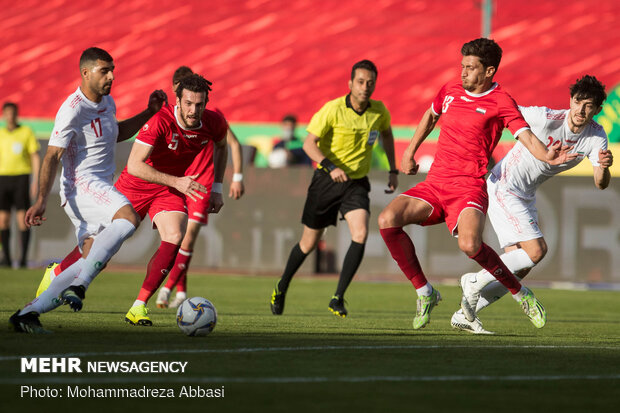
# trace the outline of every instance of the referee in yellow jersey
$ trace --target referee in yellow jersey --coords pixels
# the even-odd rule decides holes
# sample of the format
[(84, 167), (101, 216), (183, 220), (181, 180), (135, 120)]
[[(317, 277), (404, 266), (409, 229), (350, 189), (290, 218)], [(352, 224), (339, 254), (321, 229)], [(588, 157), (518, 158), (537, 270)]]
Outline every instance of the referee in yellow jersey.
[(389, 112), (381, 101), (369, 99), (376, 88), (377, 68), (370, 60), (363, 60), (353, 65), (349, 85), (350, 93), (326, 103), (312, 118), (307, 128), (308, 134), (303, 147), (308, 156), (318, 164), (310, 185), (302, 217), (303, 230), (302, 239), (292, 248), (283, 275), (275, 287), (271, 299), (272, 314), (281, 315), (284, 309), (285, 297), (290, 281), (307, 256), (316, 246), (327, 226), (336, 225), (339, 211), (348, 224), (352, 240), (344, 259), (336, 292), (329, 303), (329, 310), (337, 316), (346, 317), (347, 313), (343, 300), (345, 292), (362, 260), (368, 232), (370, 184), (367, 175), (370, 168), (373, 144), (381, 137), (390, 167), (388, 185), (393, 192), (398, 184), (394, 153), (394, 144)]
[[(38, 176), (41, 162), (39, 152), (39, 144), (32, 130), (28, 126), (20, 125), (17, 120), (18, 112), (18, 105), (7, 101), (2, 108), (6, 126), (0, 129), (0, 240), (2, 244), (3, 257), (0, 261), (0, 267), (11, 267), (10, 240), (10, 223), (12, 206), (16, 209), (17, 222), (21, 237), (21, 258), (19, 262), (19, 268), (26, 268), (30, 232), (25, 223), (25, 213), (30, 205), (30, 198), (36, 198), (38, 187)], [(33, 177), (32, 182), (29, 182), (31, 173)]]

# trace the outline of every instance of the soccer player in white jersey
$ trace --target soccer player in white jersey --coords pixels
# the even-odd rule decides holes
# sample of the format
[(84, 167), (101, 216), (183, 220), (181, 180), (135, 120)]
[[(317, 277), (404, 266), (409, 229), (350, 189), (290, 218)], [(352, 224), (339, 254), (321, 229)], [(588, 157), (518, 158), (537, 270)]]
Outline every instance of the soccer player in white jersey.
[[(584, 157), (588, 157), (594, 169), (594, 183), (597, 188), (604, 189), (609, 185), (611, 178), (609, 168), (613, 162), (613, 156), (608, 147), (607, 135), (601, 126), (592, 119), (599, 113), (606, 98), (605, 88), (594, 76), (585, 75), (570, 87), (570, 109), (554, 110), (544, 107), (520, 107), (521, 112), (536, 136), (548, 147), (559, 142), (564, 146), (572, 146), (571, 152), (580, 154), (577, 158), (559, 165), (551, 165), (535, 159), (519, 141), (493, 169), (487, 180), (489, 203), (488, 216), (504, 251), (501, 257), (506, 266), (521, 279), (546, 255), (547, 246), (538, 224), (535, 193), (538, 187), (553, 176), (577, 165)], [(463, 291), (462, 308), (453, 315), (451, 323), (454, 328), (474, 333), (488, 333), (482, 326), (477, 313), (502, 297), (508, 291), (490, 274), (484, 269), (477, 273), (467, 273), (460, 278)]]
[(79, 64), (82, 84), (67, 98), (58, 111), (40, 174), (39, 194), (35, 203), (26, 213), (25, 219), (27, 227), (42, 225), (49, 195), (56, 175), (58, 163), (63, 162), (60, 193), (62, 206), (76, 228), (76, 234), (83, 257), (57, 276), (42, 294), (13, 315), (9, 320), (17, 332), (36, 333), (45, 333), (38, 316), (63, 304), (69, 304), (74, 311), (79, 311), (87, 288), (95, 277), (118, 250), (124, 241), (132, 235), (141, 220), (127, 199), (112, 185), (115, 168), (114, 157), (116, 143), (132, 137), (152, 115), (158, 111), (166, 100), (166, 94), (160, 90), (151, 93), (146, 111), (122, 122), (116, 120), (116, 108), (113, 98), (109, 96), (114, 78), (114, 65), (112, 57), (103, 49), (92, 47), (82, 53)]

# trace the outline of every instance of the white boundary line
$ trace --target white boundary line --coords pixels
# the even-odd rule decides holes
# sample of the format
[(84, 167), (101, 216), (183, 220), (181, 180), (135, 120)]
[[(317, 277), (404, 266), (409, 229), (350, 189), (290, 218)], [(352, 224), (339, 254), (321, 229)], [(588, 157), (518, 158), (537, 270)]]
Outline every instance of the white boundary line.
[(387, 350), (410, 349), (506, 349), (514, 348), (515, 349), (590, 349), (594, 348), (604, 350), (612, 350), (620, 351), (620, 346), (605, 346), (599, 347), (588, 345), (572, 346), (538, 345), (459, 345), (353, 345), (351, 346), (313, 346), (291, 347), (263, 347), (216, 349), (168, 349), (141, 351), (94, 352), (83, 352), (48, 354), (30, 355), (16, 355), (0, 356), (0, 362), (18, 360), (25, 357), (29, 358), (40, 357), (85, 357), (108, 356), (129, 356), (183, 354), (214, 354), (237, 353), (270, 352), (295, 351), (323, 351), (346, 350)]
[(475, 382), (501, 381), (505, 382), (528, 381), (592, 380), (613, 380), (620, 379), (620, 374), (602, 375), (524, 375), (490, 376), (486, 375), (472, 376), (455, 375), (449, 376), (374, 376), (340, 377), (315, 376), (301, 377), (218, 377), (214, 376), (158, 377), (95, 377), (89, 376), (65, 378), (59, 377), (47, 377), (8, 379), (0, 379), (0, 384), (12, 385), (55, 384), (59, 385), (124, 384), (157, 384), (161, 383), (170, 384), (181, 384), (194, 386), (198, 384), (214, 383), (218, 385), (225, 384), (262, 384), (275, 383), (286, 384), (343, 382), (348, 383), (385, 382)]

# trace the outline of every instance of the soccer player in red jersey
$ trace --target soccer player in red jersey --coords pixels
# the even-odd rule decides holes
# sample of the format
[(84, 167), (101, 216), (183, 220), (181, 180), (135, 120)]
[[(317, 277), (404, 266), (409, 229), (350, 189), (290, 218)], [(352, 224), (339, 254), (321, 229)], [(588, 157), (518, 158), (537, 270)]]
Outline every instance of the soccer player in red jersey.
[[(136, 300), (124, 319), (134, 325), (152, 325), (145, 304), (158, 288), (172, 267), (187, 227), (187, 209), (184, 198), (201, 199), (208, 189), (196, 181), (197, 175), (185, 176), (186, 169), (211, 140), (214, 145), (213, 159), (214, 165), (214, 186), (211, 191), (207, 213), (218, 213), (223, 205), (221, 186), (227, 159), (226, 132), (229, 126), (221, 114), (205, 109), (211, 84), (201, 76), (194, 74), (181, 80), (176, 92), (176, 107), (165, 106), (142, 128), (132, 148), (127, 165), (115, 185), (129, 200), (142, 219), (148, 213), (161, 238), (161, 244), (147, 266), (147, 274)], [(214, 187), (219, 183), (220, 192)]]
[[(418, 296), (417, 309), (413, 324), (413, 329), (420, 329), (430, 322), (430, 313), (441, 299), (439, 292), (428, 282), (417, 259), (412, 241), (402, 228), (407, 224), (432, 225), (445, 222), (453, 235), (458, 237), (459, 248), (497, 278), (513, 295), (534, 325), (539, 329), (546, 324), (546, 312), (531, 291), (522, 286), (493, 250), (481, 240), (488, 203), (485, 179), (489, 157), (497, 144), (504, 128), (508, 128), (519, 141), (539, 160), (556, 165), (572, 159), (578, 154), (568, 154), (570, 147), (551, 146), (548, 150), (533, 133), (519, 111), (516, 102), (493, 79), (501, 60), (502, 50), (492, 39), (480, 38), (464, 44), (461, 50), (462, 58), (461, 82), (449, 83), (443, 86), (422, 118), (403, 156), (401, 171), (409, 175), (417, 174), (418, 168), (414, 156), (420, 145), (433, 129), (441, 115), (443, 120), (435, 159), (425, 180), (394, 199), (379, 215), (380, 232), (392, 256), (416, 289)], [(476, 314), (462, 301), (463, 313)]]
[[(186, 197), (186, 202), (188, 209), (188, 223), (187, 230), (166, 283), (159, 291), (156, 301), (157, 308), (175, 308), (187, 298), (187, 274), (195, 243), (202, 227), (207, 225), (208, 219), (209, 196), (213, 182), (213, 144), (209, 143), (194, 160), (186, 171), (186, 175), (197, 175), (196, 181), (204, 185), (207, 189), (207, 195), (202, 198), (194, 199)], [(229, 127), (226, 134), (226, 141), (230, 147), (234, 173), (230, 186), (229, 197), (238, 200), (244, 193), (241, 144)], [(194, 73), (188, 66), (181, 66), (174, 73), (172, 79), (173, 92), (176, 92), (180, 80)], [(175, 297), (171, 302), (169, 299), (171, 292), (176, 286), (177, 291)], [(216, 107), (215, 111), (223, 115)], [(215, 189), (221, 192), (221, 187)]]

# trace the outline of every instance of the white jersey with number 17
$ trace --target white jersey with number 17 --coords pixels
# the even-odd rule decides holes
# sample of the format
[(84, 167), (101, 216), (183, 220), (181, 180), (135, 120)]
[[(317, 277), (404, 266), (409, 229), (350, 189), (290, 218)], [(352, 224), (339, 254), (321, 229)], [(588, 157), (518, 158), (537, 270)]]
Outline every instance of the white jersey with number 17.
[(599, 150), (607, 149), (608, 142), (606, 133), (600, 125), (594, 121), (590, 122), (581, 133), (574, 134), (569, 128), (567, 119), (569, 110), (554, 110), (544, 107), (518, 107), (530, 126), (533, 133), (548, 147), (560, 140), (561, 145), (574, 146), (571, 152), (580, 154), (577, 158), (569, 162), (558, 165), (550, 165), (535, 158), (522, 143), (518, 142), (499, 163), (495, 166), (491, 172), (498, 184), (518, 196), (524, 198), (531, 198), (535, 196), (536, 189), (546, 180), (559, 173), (574, 167), (587, 156), (594, 167), (598, 165)]
[(103, 181), (112, 185), (115, 168), (114, 158), (116, 142), (118, 137), (118, 125), (116, 117), (116, 107), (113, 99), (110, 95), (103, 96), (101, 102), (97, 103), (90, 101), (79, 88), (67, 98), (57, 113), (53, 131), (49, 141), (49, 145), (65, 148), (62, 160), (63, 167), (61, 178), (61, 197), (63, 201), (75, 191), (77, 185), (87, 185), (92, 181)]

